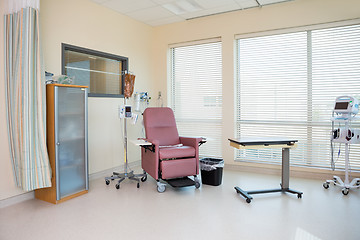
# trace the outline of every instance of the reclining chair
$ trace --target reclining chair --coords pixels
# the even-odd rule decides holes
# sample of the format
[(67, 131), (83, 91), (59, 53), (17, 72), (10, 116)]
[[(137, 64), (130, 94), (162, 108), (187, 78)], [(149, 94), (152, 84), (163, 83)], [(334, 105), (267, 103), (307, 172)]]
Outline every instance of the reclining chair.
[[(199, 173), (199, 144), (203, 143), (201, 138), (179, 137), (176, 125), (174, 114), (171, 108), (162, 107), (160, 108), (147, 108), (143, 114), (143, 118), (146, 136), (146, 140), (152, 143), (151, 147), (144, 145), (141, 149), (142, 168), (157, 181), (157, 188), (158, 192), (164, 192), (166, 189), (166, 185), (159, 180), (164, 180), (172, 186), (175, 187), (195, 186), (196, 188), (200, 188), (200, 182), (197, 176)], [(189, 176), (193, 176), (194, 180), (187, 177)]]

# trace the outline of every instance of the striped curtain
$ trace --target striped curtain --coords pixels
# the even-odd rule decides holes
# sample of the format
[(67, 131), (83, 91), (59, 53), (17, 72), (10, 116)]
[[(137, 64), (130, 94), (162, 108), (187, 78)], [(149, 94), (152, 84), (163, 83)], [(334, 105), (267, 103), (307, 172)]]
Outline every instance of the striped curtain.
[(51, 186), (51, 170), (46, 146), (45, 125), (45, 77), (43, 68), (41, 62), (39, 24), (39, 10), (31, 7), (17, 9), (16, 12), (7, 14), (4, 19), (5, 25), (4, 29), (5, 43), (5, 71), (7, 115), (10, 152), (13, 168), (14, 176), (17, 186), (21, 187), (24, 191), (28, 191)]

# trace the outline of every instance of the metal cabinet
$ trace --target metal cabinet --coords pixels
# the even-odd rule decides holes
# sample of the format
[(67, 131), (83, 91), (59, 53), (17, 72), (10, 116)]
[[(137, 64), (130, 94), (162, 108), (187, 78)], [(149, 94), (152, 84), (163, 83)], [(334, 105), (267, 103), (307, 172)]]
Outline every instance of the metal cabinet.
[(39, 189), (35, 191), (35, 197), (53, 203), (58, 203), (83, 194), (88, 191), (88, 161), (87, 138), (87, 87), (83, 86), (56, 84), (49, 84), (46, 86), (47, 106), (47, 144), (50, 163), (52, 170), (52, 187), (48, 188)]

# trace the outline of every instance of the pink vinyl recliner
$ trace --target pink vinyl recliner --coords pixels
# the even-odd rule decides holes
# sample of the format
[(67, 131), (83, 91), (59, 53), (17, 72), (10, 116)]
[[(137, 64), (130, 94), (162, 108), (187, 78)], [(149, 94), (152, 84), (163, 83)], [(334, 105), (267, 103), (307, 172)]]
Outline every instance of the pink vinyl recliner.
[[(143, 118), (146, 136), (147, 141), (151, 142), (153, 146), (142, 147), (141, 149), (142, 168), (157, 181), (157, 188), (158, 192), (164, 192), (166, 188), (165, 184), (160, 182), (160, 180), (164, 180), (172, 186), (177, 187), (191, 186), (195, 185), (196, 189), (200, 187), (200, 182), (197, 176), (199, 173), (199, 146), (202, 142), (202, 138), (180, 137), (177, 130), (174, 114), (171, 108), (163, 107), (159, 108), (147, 108), (143, 114)], [(194, 180), (187, 177), (189, 176), (193, 176)]]

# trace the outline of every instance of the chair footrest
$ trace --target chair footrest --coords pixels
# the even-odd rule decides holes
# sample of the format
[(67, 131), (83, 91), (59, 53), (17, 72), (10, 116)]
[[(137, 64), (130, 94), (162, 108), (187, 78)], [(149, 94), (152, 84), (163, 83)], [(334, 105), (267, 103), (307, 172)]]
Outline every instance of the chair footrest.
[(181, 187), (194, 186), (195, 184), (195, 182), (191, 179), (188, 177), (184, 177), (180, 178), (176, 178), (174, 179), (165, 180), (167, 183), (173, 187), (178, 188), (176, 187)]

